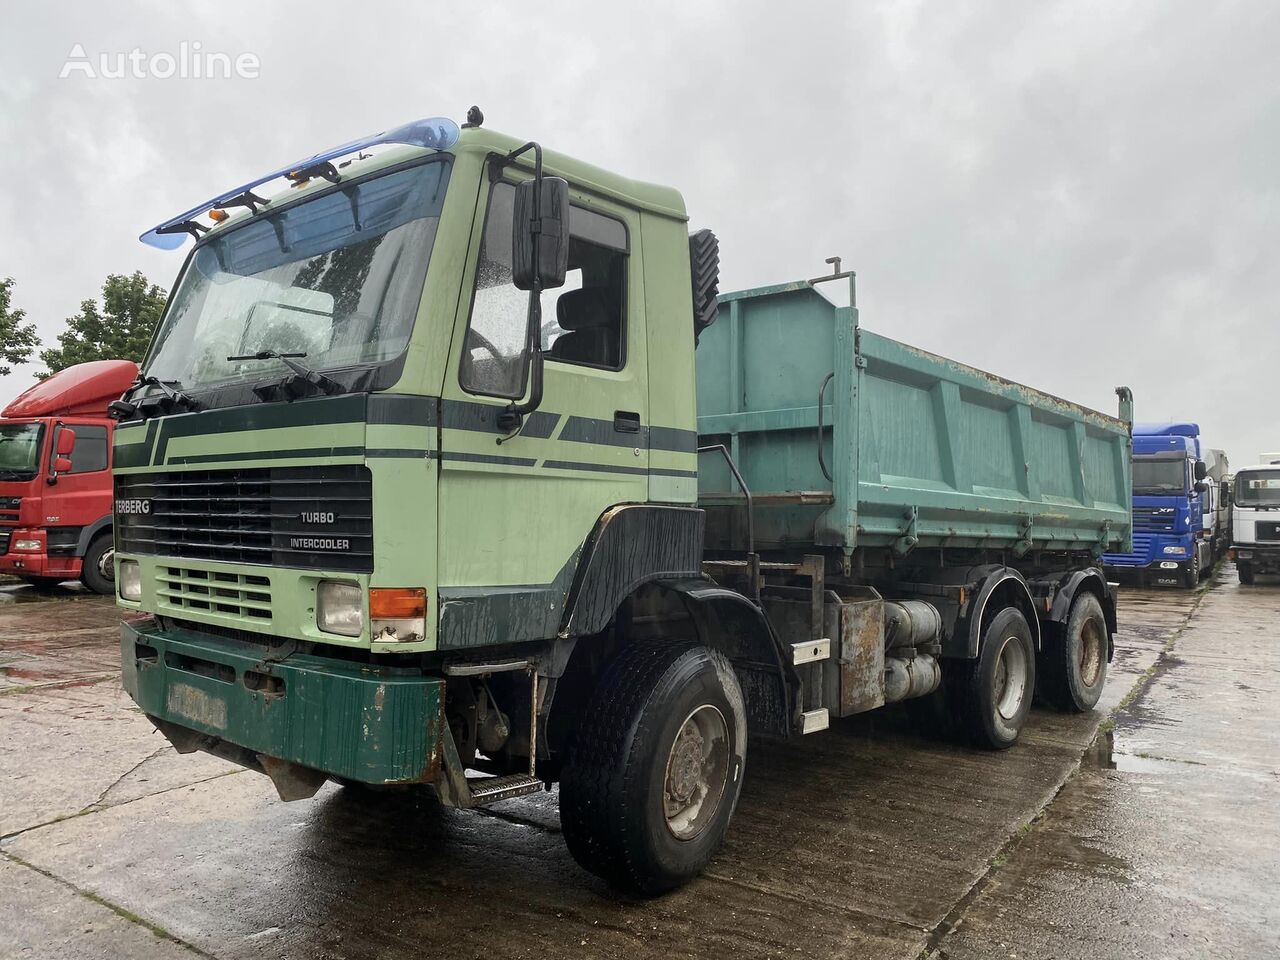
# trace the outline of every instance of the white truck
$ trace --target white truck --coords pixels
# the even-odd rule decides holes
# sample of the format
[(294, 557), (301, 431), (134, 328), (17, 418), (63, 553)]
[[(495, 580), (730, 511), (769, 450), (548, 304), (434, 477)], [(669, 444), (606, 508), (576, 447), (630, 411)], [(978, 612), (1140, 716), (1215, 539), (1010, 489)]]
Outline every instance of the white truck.
[(1253, 584), (1256, 573), (1280, 573), (1280, 463), (1266, 463), (1240, 469), (1235, 473), (1232, 515), (1232, 542), (1230, 557), (1236, 562), (1240, 583), (1247, 585)]

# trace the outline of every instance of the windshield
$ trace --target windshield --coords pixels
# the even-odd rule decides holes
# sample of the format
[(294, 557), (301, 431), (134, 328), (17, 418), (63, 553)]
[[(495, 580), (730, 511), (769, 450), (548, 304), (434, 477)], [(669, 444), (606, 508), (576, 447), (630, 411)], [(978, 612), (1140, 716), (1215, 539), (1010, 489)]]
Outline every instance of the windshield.
[(1159, 495), (1180, 494), (1186, 492), (1187, 472), (1186, 459), (1160, 459), (1135, 457), (1132, 462), (1133, 472), (1133, 493), (1141, 495)]
[(1280, 506), (1280, 470), (1245, 472), (1236, 477), (1235, 502), (1242, 506)]
[(0, 425), (0, 480), (29, 480), (34, 478), (38, 471), (39, 454), (44, 427), (38, 423), (9, 423)]
[(407, 347), (420, 299), (448, 179), (448, 162), (432, 162), (352, 183), (204, 242), (194, 253), (171, 302), (146, 365), (145, 374), (190, 388), (217, 386), (239, 380), (275, 379), (289, 372), (279, 361), (230, 361), (226, 358), (271, 350), (306, 356), (306, 366), (316, 369), (378, 364), (396, 357)]

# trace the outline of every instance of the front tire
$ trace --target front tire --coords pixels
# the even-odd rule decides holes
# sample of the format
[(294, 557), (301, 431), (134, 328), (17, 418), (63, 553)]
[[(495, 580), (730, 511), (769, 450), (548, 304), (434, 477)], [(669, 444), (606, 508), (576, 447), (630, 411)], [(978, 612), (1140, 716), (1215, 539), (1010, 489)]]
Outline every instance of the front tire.
[(100, 595), (115, 595), (114, 572), (114, 548), (111, 533), (97, 535), (91, 543), (82, 563), (81, 580), (88, 589)]
[(1200, 565), (1198, 551), (1186, 564), (1182, 572), (1182, 586), (1187, 589), (1193, 589), (1198, 587), (1200, 579)]
[(742, 692), (730, 663), (722, 654), (690, 641), (671, 640), (627, 646), (609, 665), (581, 717), (561, 779), (560, 806), (562, 830), (570, 852), (580, 865), (619, 889), (650, 897), (673, 889), (698, 875), (720, 846), (737, 803), (745, 767), (746, 725)]
[(994, 616), (984, 633), (978, 657), (973, 660), (961, 661), (953, 668), (947, 694), (959, 728), (974, 746), (992, 749), (1006, 749), (1015, 743), (1029, 713), (1034, 690), (1036, 657), (1031, 630), (1024, 615), (1015, 607), (1006, 607)]
[(1075, 597), (1066, 623), (1057, 635), (1044, 638), (1038, 662), (1038, 679), (1040, 693), (1050, 705), (1063, 712), (1087, 712), (1097, 704), (1104, 686), (1107, 673), (1108, 629), (1101, 604), (1094, 593), (1082, 592)]
[(1242, 585), (1254, 585), (1254, 571), (1251, 562), (1245, 561), (1237, 561), (1237, 571), (1239, 580)]

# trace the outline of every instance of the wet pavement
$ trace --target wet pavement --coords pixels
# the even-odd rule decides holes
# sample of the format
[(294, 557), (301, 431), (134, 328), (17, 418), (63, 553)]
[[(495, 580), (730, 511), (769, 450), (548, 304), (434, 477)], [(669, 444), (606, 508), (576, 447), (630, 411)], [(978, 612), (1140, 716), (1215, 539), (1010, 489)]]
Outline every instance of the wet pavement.
[(283, 805), (266, 779), (204, 755), (176, 756), (118, 686), (116, 611), (107, 601), (65, 588), (50, 594), (0, 587), (0, 957), (647, 957), (878, 957), (1273, 956), (1279, 952), (1276, 886), (1280, 841), (1277, 619), (1280, 587), (1239, 588), (1229, 571), (1206, 592), (1125, 591), (1117, 655), (1102, 705), (1088, 716), (1066, 716), (1036, 709), (1020, 745), (1000, 756), (966, 749), (912, 729), (906, 711), (884, 710), (790, 745), (753, 743), (742, 800), (725, 848), (702, 879), (656, 902), (621, 899), (576, 866), (560, 841), (555, 793), (512, 800), (486, 811), (448, 811), (422, 795), (369, 794), (327, 786), (312, 800)]

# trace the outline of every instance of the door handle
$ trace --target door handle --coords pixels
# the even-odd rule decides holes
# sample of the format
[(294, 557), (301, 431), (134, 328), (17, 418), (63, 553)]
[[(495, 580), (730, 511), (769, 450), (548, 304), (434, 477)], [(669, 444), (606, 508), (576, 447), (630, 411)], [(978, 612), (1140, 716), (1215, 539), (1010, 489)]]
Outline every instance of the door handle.
[(613, 427), (616, 432), (627, 433), (634, 433), (638, 434), (640, 431), (640, 415), (636, 412), (619, 410), (615, 412)]

